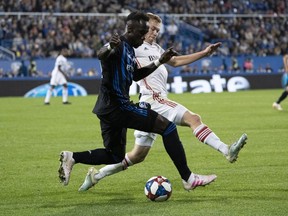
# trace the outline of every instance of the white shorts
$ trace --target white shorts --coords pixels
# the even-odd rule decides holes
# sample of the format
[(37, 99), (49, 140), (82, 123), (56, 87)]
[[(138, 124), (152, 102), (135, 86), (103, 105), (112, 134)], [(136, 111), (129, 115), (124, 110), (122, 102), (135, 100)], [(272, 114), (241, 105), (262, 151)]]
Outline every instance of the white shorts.
[[(177, 125), (181, 125), (181, 121), (185, 112), (189, 110), (188, 109), (182, 105), (174, 101), (158, 96), (146, 95), (142, 95), (140, 101), (144, 101), (151, 104), (151, 109), (162, 115), (170, 121), (175, 123)], [(135, 144), (142, 146), (152, 146), (157, 137), (155, 133), (149, 133), (141, 131), (135, 130), (134, 134), (136, 141), (135, 139)]]
[(57, 73), (52, 72), (51, 80), (50, 81), (50, 85), (56, 86), (58, 85), (62, 85), (67, 83), (67, 81), (64, 75), (60, 72), (55, 72)]

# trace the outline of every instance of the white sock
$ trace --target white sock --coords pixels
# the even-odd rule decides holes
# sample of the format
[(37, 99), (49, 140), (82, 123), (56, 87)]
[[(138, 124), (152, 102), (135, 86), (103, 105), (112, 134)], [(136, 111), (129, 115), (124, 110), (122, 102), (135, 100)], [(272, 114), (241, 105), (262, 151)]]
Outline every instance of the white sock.
[(128, 157), (126, 153), (125, 157), (122, 162), (116, 164), (108, 165), (105, 166), (99, 170), (99, 173), (94, 176), (95, 178), (95, 179), (99, 180), (107, 176), (109, 176), (118, 173), (118, 172), (126, 170), (129, 167), (127, 166), (132, 166), (133, 164)]
[(107, 165), (100, 169), (98, 173), (94, 176), (95, 178), (95, 179), (99, 180), (107, 176), (115, 174), (121, 171), (123, 171), (123, 166), (122, 162), (120, 163), (109, 165)]
[(45, 103), (49, 103), (50, 101), (50, 100), (52, 93), (52, 89), (49, 88), (47, 92), (46, 91), (46, 96), (44, 101)]
[(229, 154), (228, 153), (228, 145), (222, 142), (218, 136), (209, 128), (206, 125), (202, 124), (201, 123), (193, 132), (193, 133), (196, 137), (200, 141), (210, 146), (225, 155)]
[(64, 88), (63, 86), (62, 93), (62, 98), (63, 102), (67, 102), (68, 100), (68, 88)]

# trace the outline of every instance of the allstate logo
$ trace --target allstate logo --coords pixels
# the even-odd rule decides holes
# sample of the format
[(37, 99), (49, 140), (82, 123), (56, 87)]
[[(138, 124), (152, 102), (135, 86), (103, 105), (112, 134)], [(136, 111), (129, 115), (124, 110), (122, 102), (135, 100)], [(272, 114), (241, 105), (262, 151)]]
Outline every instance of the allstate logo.
[[(45, 84), (41, 85), (32, 89), (25, 94), (24, 97), (45, 97), (46, 95), (47, 90), (50, 88), (50, 84)], [(87, 96), (87, 91), (81, 86), (79, 84), (68, 82), (68, 95), (71, 96)], [(52, 96), (62, 96), (62, 86), (57, 86), (53, 91)]]

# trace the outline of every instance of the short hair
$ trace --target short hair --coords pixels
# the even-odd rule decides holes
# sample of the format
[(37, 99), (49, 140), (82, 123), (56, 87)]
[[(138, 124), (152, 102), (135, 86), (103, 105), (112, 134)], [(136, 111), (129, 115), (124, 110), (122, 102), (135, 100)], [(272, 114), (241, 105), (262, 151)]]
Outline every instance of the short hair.
[(132, 12), (127, 16), (126, 21), (127, 22), (131, 20), (132, 21), (138, 21), (143, 20), (148, 22), (149, 21), (149, 17), (143, 12), (139, 11), (136, 11)]
[(154, 20), (158, 22), (158, 23), (162, 23), (162, 18), (161, 20), (160, 16), (157, 15), (149, 12), (148, 11), (147, 16), (148, 16), (150, 20)]

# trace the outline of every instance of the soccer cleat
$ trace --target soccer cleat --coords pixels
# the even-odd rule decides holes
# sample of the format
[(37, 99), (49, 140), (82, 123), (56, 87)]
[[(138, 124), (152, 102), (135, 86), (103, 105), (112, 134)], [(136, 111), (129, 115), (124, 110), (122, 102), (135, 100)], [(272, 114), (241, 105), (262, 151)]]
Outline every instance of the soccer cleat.
[(93, 167), (91, 167), (88, 171), (88, 172), (83, 183), (78, 190), (79, 191), (86, 191), (92, 187), (99, 182), (98, 181), (98, 180), (94, 178), (95, 174), (99, 173), (99, 171)]
[(73, 156), (73, 153), (68, 151), (62, 151), (60, 154), (60, 166), (58, 170), (59, 175), (60, 183), (63, 183), (64, 186), (68, 185), (70, 177), (71, 172), (74, 164), (75, 164), (75, 161), (72, 156)]
[(277, 110), (282, 111), (283, 109), (280, 104), (279, 104), (275, 102), (272, 104), (272, 107)]
[(217, 177), (215, 174), (209, 175), (203, 175), (193, 174), (194, 176), (194, 181), (191, 183), (189, 183), (184, 180), (182, 180), (183, 184), (185, 190), (189, 191), (194, 189), (199, 186), (205, 186), (209, 184), (214, 181)]
[(45, 102), (44, 105), (50, 105), (50, 103), (49, 102)]
[(238, 156), (238, 155), (240, 151), (246, 143), (247, 138), (247, 134), (244, 133), (239, 139), (239, 140), (231, 145), (228, 151), (228, 155), (226, 157), (227, 160), (231, 163), (235, 162), (237, 160)]
[(72, 103), (67, 101), (62, 103), (65, 105), (71, 105)]

